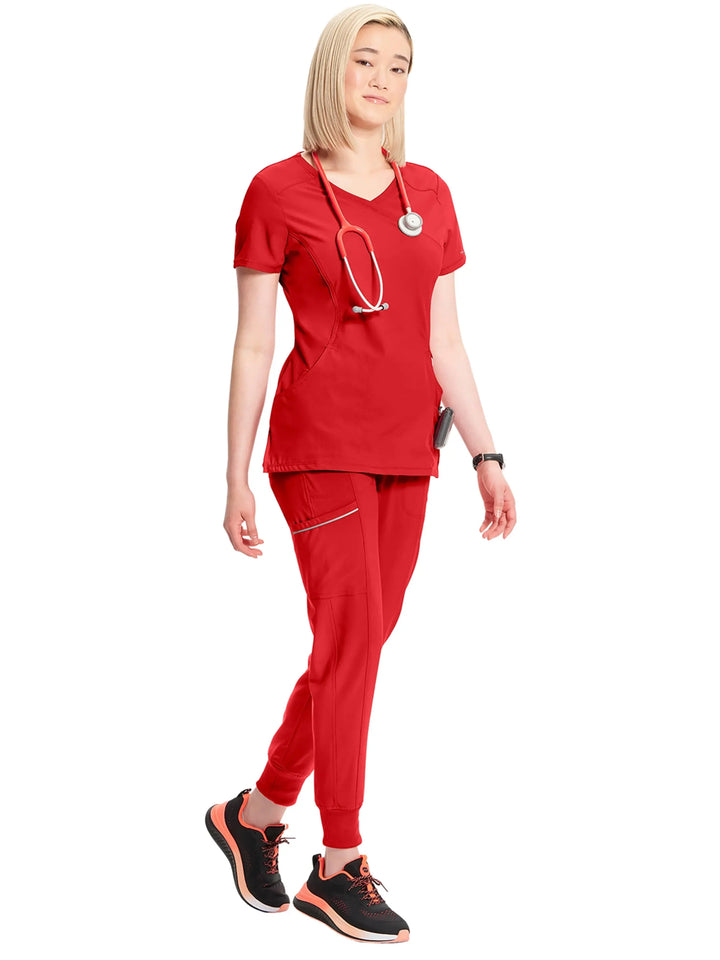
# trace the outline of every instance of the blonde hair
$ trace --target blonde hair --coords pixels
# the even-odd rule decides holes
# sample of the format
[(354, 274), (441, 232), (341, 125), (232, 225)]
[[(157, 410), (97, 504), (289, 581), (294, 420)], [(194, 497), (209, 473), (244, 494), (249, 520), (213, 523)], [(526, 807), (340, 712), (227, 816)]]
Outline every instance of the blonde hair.
[[(327, 23), (318, 41), (310, 66), (305, 98), (303, 148), (307, 152), (357, 146), (346, 112), (344, 79), (349, 57), (358, 32), (365, 24), (374, 23), (396, 28), (404, 34), (410, 46), (410, 63), (407, 68), (408, 76), (412, 67), (413, 53), (412, 39), (407, 27), (397, 14), (388, 8), (371, 4), (362, 4), (342, 10)], [(382, 144), (388, 152), (389, 158), (402, 166), (405, 160), (404, 102), (395, 114), (384, 126), (384, 136)]]

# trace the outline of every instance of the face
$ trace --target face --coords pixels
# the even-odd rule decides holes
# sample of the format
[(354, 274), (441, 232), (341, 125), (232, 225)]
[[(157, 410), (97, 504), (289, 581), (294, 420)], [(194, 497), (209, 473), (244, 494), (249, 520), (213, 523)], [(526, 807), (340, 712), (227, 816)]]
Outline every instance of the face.
[(396, 28), (375, 24), (367, 24), (360, 29), (352, 47), (345, 75), (345, 92), (346, 106), (350, 123), (354, 126), (370, 129), (383, 124), (390, 120), (402, 104), (406, 92), (410, 54), (410, 47), (403, 33)]

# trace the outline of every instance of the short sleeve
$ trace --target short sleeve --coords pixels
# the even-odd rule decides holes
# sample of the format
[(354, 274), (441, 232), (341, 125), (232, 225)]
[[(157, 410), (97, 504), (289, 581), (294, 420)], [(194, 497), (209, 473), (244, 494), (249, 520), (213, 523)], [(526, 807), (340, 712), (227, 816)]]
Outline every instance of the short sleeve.
[(271, 273), (281, 273), (284, 263), (288, 232), (284, 215), (277, 198), (259, 173), (253, 179), (247, 189), (236, 224), (236, 235), (233, 267), (243, 266)]
[(444, 180), (438, 175), (437, 195), (444, 214), (446, 232), (445, 236), (443, 260), (439, 274), (444, 275), (450, 273), (466, 263), (466, 258), (461, 235), (450, 190)]

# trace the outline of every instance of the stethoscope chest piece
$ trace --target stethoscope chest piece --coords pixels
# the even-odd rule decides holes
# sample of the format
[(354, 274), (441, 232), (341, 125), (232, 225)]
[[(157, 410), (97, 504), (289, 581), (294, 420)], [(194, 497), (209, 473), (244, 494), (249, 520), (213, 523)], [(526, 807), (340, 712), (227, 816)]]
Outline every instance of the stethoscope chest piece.
[(402, 233), (410, 237), (418, 236), (421, 233), (423, 224), (422, 217), (417, 213), (412, 211), (402, 215), (398, 221), (398, 226)]

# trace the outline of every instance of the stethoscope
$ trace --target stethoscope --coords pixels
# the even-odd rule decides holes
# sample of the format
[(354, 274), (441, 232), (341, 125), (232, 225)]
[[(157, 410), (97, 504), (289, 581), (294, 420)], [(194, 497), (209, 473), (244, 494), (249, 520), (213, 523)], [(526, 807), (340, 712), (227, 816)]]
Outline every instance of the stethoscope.
[[(382, 302), (383, 288), (383, 281), (370, 236), (363, 228), (349, 223), (342, 213), (331, 185), (326, 176), (316, 152), (312, 151), (312, 156), (328, 193), (331, 203), (341, 225), (336, 236), (336, 240), (340, 254), (352, 282), (359, 295), (368, 307), (353, 306), (353, 311), (357, 313), (384, 310), (389, 309), (389, 303)], [(364, 295), (357, 285), (349, 264), (343, 237), (346, 232), (355, 232), (361, 236), (370, 254), (379, 280), (380, 290), (378, 301), (373, 305)], [(399, 218), (398, 225), (402, 233), (409, 237), (416, 237), (421, 233), (423, 224), (422, 217), (417, 213), (412, 211), (399, 167), (396, 161), (390, 160), (401, 194), (406, 213)], [(388, 151), (382, 146), (383, 154), (388, 158)]]

